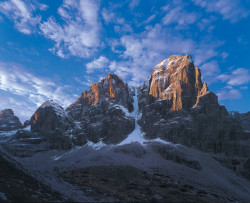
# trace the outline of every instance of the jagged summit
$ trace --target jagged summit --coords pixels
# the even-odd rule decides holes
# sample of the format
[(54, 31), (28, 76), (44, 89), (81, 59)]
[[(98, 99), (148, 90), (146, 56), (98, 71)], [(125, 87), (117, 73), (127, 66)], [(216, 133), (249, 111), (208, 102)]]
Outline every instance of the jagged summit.
[(41, 105), (32, 116), (30, 120), (31, 128), (32, 131), (37, 132), (42, 132), (53, 131), (57, 129), (59, 129), (63, 131), (68, 130), (71, 122), (69, 121), (71, 120), (62, 107), (58, 104), (52, 100), (48, 100)]
[[(191, 55), (182, 56), (174, 55), (156, 65), (149, 78), (138, 88), (130, 87), (117, 76), (109, 73), (106, 78), (92, 84), (88, 91), (83, 91), (80, 97), (65, 110), (52, 100), (47, 101), (42, 104), (27, 123), (31, 128), (24, 128), (15, 132), (0, 132), (0, 141), (8, 153), (21, 158), (15, 159), (23, 161), (25, 168), (35, 169), (40, 178), (45, 177), (61, 191), (63, 187), (68, 191), (71, 187), (70, 198), (75, 191), (67, 182), (69, 178), (74, 177), (69, 183), (86, 189), (86, 183), (92, 189), (94, 185), (101, 185), (97, 191), (101, 191), (106, 188), (112, 188), (112, 194), (127, 190), (129, 185), (133, 188), (135, 199), (129, 199), (125, 201), (137, 201), (143, 187), (147, 194), (159, 194), (167, 198), (155, 200), (169, 200), (168, 190), (175, 196), (183, 195), (184, 200), (197, 201), (197, 198), (189, 199), (183, 194), (202, 195), (202, 201), (209, 201), (212, 196), (211, 202), (233, 201), (233, 198), (219, 198), (221, 193), (214, 193), (219, 190), (237, 194), (240, 198), (234, 200), (250, 199), (248, 192), (249, 185), (243, 177), (250, 179), (250, 131), (249, 126), (250, 114), (229, 114), (224, 106), (220, 106), (216, 95), (209, 91), (207, 84), (201, 80), (201, 72), (194, 64)], [(2, 117), (13, 117), (13, 111), (9, 109), (0, 113), (0, 126)], [(139, 173), (127, 169), (131, 166), (144, 170)], [(145, 171), (154, 172), (154, 177), (146, 175)], [(181, 193), (172, 192), (171, 185)], [(166, 174), (174, 179), (165, 181)], [(179, 181), (186, 181), (182, 189)], [(151, 198), (147, 199), (143, 198), (142, 201), (155, 201)], [(102, 200), (99, 192), (97, 192), (99, 198), (93, 200)], [(203, 183), (205, 188), (197, 190)], [(129, 190), (124, 197), (130, 197)], [(153, 186), (152, 191), (146, 188)], [(123, 167), (121, 171), (114, 169)], [(97, 184), (92, 184), (93, 179)], [(171, 201), (177, 201), (174, 197)], [(117, 177), (118, 183), (113, 176)], [(128, 176), (132, 178), (124, 178)]]
[(168, 108), (172, 111), (177, 111), (183, 109), (187, 109), (193, 107), (197, 102), (197, 97), (208, 93), (208, 89), (205, 83), (202, 83), (201, 78), (201, 74), (199, 68), (194, 66), (194, 64), (191, 55), (182, 56), (180, 55), (174, 55), (158, 64), (153, 69), (149, 83), (149, 93), (154, 99), (152, 100), (162, 99), (168, 101)]
[(127, 137), (129, 133), (133, 131), (135, 125), (134, 120), (130, 115), (133, 110), (133, 96), (127, 84), (115, 74), (108, 73), (106, 78), (103, 79), (98, 82), (92, 84), (88, 91), (84, 91), (79, 98), (66, 109), (67, 113), (75, 120), (76, 120), (82, 130), (77, 136), (77, 142), (85, 143), (91, 141), (95, 143), (100, 141), (101, 138), (105, 143), (118, 143)]
[(109, 100), (114, 103), (122, 105), (126, 108), (131, 112), (133, 110), (132, 101), (129, 88), (127, 83), (126, 83), (120, 78), (116, 75), (114, 74), (108, 73), (106, 78), (103, 79), (98, 82), (94, 83), (90, 86), (89, 91), (86, 91), (86, 90), (82, 93), (80, 98), (78, 98), (76, 102), (71, 105), (68, 109), (74, 108), (73, 107), (78, 104), (87, 105), (88, 105), (92, 106), (103, 100)]
[(5, 131), (18, 129), (18, 128), (22, 127), (22, 125), (18, 117), (14, 115), (14, 113), (12, 109), (5, 109), (1, 111), (0, 112), (0, 131)]

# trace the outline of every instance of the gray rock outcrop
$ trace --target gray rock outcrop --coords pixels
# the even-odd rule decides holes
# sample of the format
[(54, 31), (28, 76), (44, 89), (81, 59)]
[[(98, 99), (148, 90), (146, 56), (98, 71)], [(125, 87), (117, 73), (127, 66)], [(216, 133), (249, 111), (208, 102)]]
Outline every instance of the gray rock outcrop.
[(18, 117), (14, 115), (14, 113), (12, 109), (5, 109), (0, 112), (0, 131), (7, 131), (14, 130), (18, 129), (22, 127), (22, 125)]
[(36, 111), (32, 116), (30, 120), (31, 127), (31, 131), (34, 133), (39, 133), (41, 137), (47, 141), (48, 143), (48, 148), (65, 149), (71, 148), (70, 131), (75, 127), (72, 119), (64, 110), (61, 106), (51, 100), (43, 103)]
[(87, 142), (87, 140), (91, 141), (96, 143), (101, 140), (105, 143), (110, 144), (115, 144), (120, 142), (126, 138), (133, 130), (135, 125), (134, 122), (134, 118), (130, 114), (133, 110), (133, 102), (132, 93), (127, 84), (125, 83), (117, 76), (109, 73), (106, 78), (94, 84), (90, 87), (88, 92), (84, 91), (81, 96), (78, 100), (69, 106), (66, 111), (72, 117), (79, 126), (78, 130), (75, 131), (76, 135), (76, 143), (80, 145)]

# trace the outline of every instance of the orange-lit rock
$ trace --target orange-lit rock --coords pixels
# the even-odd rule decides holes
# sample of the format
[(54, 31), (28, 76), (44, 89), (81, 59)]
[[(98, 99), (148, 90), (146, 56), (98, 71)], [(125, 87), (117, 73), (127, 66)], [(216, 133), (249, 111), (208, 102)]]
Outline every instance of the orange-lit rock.
[(244, 156), (250, 153), (247, 145), (241, 144), (237, 145), (242, 133), (240, 121), (229, 116), (225, 107), (219, 105), (217, 96), (208, 90), (207, 84), (201, 80), (201, 74), (199, 68), (194, 65), (192, 58), (188, 55), (184, 56), (176, 55), (169, 58), (156, 65), (150, 77), (138, 89), (138, 103), (142, 116), (139, 122), (141, 129), (145, 134), (146, 138), (150, 139), (158, 137), (171, 142), (184, 144), (190, 146), (195, 146), (205, 151), (222, 152), (230, 154), (240, 154)]
[(117, 143), (121, 141), (127, 137), (127, 135), (133, 131), (135, 125), (133, 117), (126, 115), (133, 110), (133, 104), (132, 94), (129, 89), (127, 84), (123, 82), (124, 81), (114, 74), (108, 73), (107, 77), (96, 83), (93, 83), (89, 89), (89, 91), (84, 91), (81, 96), (77, 101), (70, 105), (67, 111), (70, 116), (78, 122), (82, 130), (78, 134), (78, 139), (77, 143), (84, 143), (87, 139), (97, 143), (101, 139), (106, 143)]

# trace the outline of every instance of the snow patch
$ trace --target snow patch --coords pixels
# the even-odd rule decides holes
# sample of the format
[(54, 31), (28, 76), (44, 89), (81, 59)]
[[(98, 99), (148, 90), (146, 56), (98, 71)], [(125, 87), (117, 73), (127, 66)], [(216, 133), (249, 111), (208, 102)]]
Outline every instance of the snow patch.
[(17, 130), (12, 130), (14, 131), (0, 131), (0, 136), (11, 136), (15, 134), (16, 134)]
[(193, 63), (193, 60), (191, 55), (188, 55), (187, 60), (188, 61), (191, 63)]
[(96, 150), (99, 150), (104, 147), (107, 146), (106, 144), (102, 142), (102, 141), (101, 139), (98, 143), (94, 143), (91, 141), (87, 140), (87, 144), (83, 146), (87, 146), (92, 148)]
[(67, 115), (63, 108), (52, 100), (49, 100), (42, 104), (41, 108), (50, 107), (52, 107), (55, 112), (57, 115), (58, 116), (63, 117), (61, 118), (66, 118), (67, 116)]
[[(84, 146), (78, 146), (72, 149), (68, 152), (64, 153), (60, 155), (57, 155), (50, 158), (55, 161), (56, 161), (69, 154), (73, 152), (77, 151), (83, 147)], [(55, 149), (54, 151), (56, 151)]]
[(128, 109), (121, 105), (117, 104), (115, 104), (114, 107), (120, 109), (124, 112), (127, 117), (131, 117), (131, 113), (129, 113)]
[(28, 126), (23, 129), (23, 130), (30, 131), (31, 131), (31, 125), (28, 125)]

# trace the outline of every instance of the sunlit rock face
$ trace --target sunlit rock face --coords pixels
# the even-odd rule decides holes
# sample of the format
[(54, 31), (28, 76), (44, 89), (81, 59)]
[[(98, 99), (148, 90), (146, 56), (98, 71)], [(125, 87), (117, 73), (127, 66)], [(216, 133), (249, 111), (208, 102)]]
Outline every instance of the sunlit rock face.
[(5, 109), (0, 112), (0, 131), (4, 131), (15, 130), (21, 127), (22, 127), (22, 125), (18, 117), (14, 115), (14, 113), (12, 109)]
[(242, 133), (240, 124), (238, 120), (230, 117), (225, 107), (218, 104), (218, 100), (216, 95), (208, 90), (207, 84), (202, 82), (199, 68), (195, 66), (190, 55), (183, 56), (177, 55), (169, 58), (156, 65), (151, 75), (142, 85), (138, 87), (138, 100), (141, 116), (139, 122), (141, 129), (145, 134), (146, 138), (151, 139), (159, 137), (167, 141), (171, 141), (175, 143), (181, 143), (190, 146), (195, 146), (203, 150), (207, 151), (245, 154), (249, 153), (249, 150), (241, 150), (246, 148), (245, 144), (235, 144)]
[(208, 93), (208, 89), (206, 83), (202, 83), (201, 78), (201, 74), (199, 68), (195, 67), (191, 56), (189, 55), (184, 56), (176, 55), (177, 56), (172, 56), (168, 59), (164, 60), (160, 63), (155, 66), (152, 72), (151, 77), (149, 81), (148, 93), (151, 100), (153, 102), (159, 99), (165, 100), (167, 107), (170, 111), (177, 111), (183, 109), (188, 109), (192, 107), (196, 104), (199, 97)]
[(133, 110), (133, 105), (132, 90), (129, 89), (128, 85), (121, 80), (118, 76), (109, 73), (107, 77), (96, 83), (93, 83), (89, 89), (89, 91), (84, 91), (81, 96), (77, 101), (70, 105), (66, 111), (76, 122), (81, 130), (78, 130), (77, 135), (77, 143), (80, 144), (86, 143), (88, 141), (98, 142), (101, 140), (106, 143), (113, 144), (121, 142), (124, 139), (133, 131), (134, 127), (134, 118), (129, 115)]

